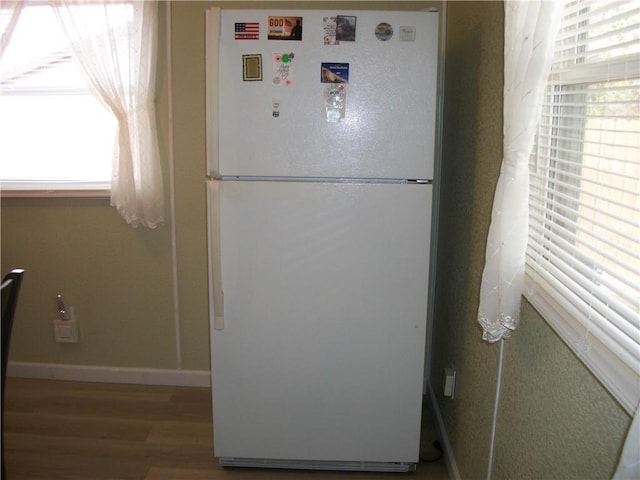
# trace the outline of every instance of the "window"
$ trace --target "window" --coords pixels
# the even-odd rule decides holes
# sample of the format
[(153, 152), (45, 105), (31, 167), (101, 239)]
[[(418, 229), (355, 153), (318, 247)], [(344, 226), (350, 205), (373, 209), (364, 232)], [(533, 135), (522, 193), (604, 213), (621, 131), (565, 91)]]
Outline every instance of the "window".
[[(0, 61), (0, 172), (3, 194), (32, 194), (37, 191), (44, 192), (61, 191), (92, 192), (101, 191), (107, 196), (111, 180), (111, 167), (117, 124), (114, 115), (103, 106), (90, 89), (83, 73), (74, 60), (70, 44), (51, 7), (43, 3), (24, 6), (6, 50)], [(9, 12), (0, 10), (0, 16)]]
[(628, 411), (634, 411), (640, 396), (640, 9), (635, 1), (567, 1), (557, 44), (542, 116), (530, 163), (531, 183), (529, 205), (530, 209), (526, 296)]

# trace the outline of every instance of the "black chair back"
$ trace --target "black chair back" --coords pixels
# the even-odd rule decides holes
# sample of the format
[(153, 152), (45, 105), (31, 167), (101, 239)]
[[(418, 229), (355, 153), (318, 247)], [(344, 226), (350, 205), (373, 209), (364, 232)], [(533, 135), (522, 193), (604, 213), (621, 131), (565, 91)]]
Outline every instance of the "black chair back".
[[(4, 399), (6, 374), (12, 327), (24, 270), (22, 269), (14, 269), (3, 278), (1, 286), (1, 306), (2, 310), (1, 314), (2, 357), (2, 408), (1, 419), (2, 437), (4, 433), (3, 419), (4, 415)], [(4, 460), (4, 437), (2, 440), (2, 480), (6, 479)]]
[(4, 393), (6, 372), (12, 327), (24, 270), (22, 269), (14, 269), (3, 278), (1, 286), (1, 299), (2, 315), (1, 319), (2, 327), (1, 331), (2, 337), (2, 389)]

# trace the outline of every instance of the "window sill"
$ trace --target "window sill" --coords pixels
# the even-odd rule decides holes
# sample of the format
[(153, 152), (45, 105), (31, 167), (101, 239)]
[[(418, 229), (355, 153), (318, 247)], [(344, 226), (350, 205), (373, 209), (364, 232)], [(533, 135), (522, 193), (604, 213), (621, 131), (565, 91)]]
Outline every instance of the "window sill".
[(0, 198), (110, 198), (111, 194), (111, 186), (110, 182), (90, 181), (48, 181), (26, 180), (15, 180), (7, 179), (0, 182)]
[(93, 188), (79, 189), (75, 188), (63, 189), (35, 189), (17, 188), (19, 189), (0, 187), (0, 197), (3, 198), (106, 198), (110, 198), (111, 192), (109, 188)]
[(527, 270), (523, 295), (539, 314), (590, 371), (619, 403), (629, 415), (633, 415), (640, 400), (640, 393), (637, 387), (640, 380), (640, 372), (630, 368), (615, 355), (611, 353), (611, 346), (604, 343), (595, 335), (596, 326), (591, 324), (578, 309), (573, 309), (568, 302), (560, 302), (548, 293), (550, 286), (539, 277), (534, 278), (531, 273)]

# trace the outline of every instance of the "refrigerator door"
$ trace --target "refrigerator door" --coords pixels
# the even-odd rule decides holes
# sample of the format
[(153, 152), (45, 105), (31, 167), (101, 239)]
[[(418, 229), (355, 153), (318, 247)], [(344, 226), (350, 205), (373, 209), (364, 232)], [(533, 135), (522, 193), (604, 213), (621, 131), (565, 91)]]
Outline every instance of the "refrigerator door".
[(212, 363), (215, 455), (224, 459), (261, 459), (307, 461), (378, 462), (418, 462), (425, 339), (432, 186), (428, 185), (210, 181), (212, 215), (220, 230), (220, 281), (225, 304), (211, 313), (218, 317), (217, 328), (212, 328)]
[[(438, 41), (438, 12), (394, 12), (282, 11), (220, 10), (209, 14), (208, 61), (208, 100), (211, 149), (209, 171), (210, 176), (263, 176), (359, 178), (432, 179), (433, 173)], [(346, 71), (348, 78), (339, 97), (345, 104), (344, 117), (337, 122), (328, 121), (326, 106), (332, 97), (326, 91), (334, 85), (322, 82), (322, 68), (332, 66), (338, 71)], [(268, 25), (273, 18), (302, 17), (302, 40), (268, 40)], [(355, 40), (325, 45), (327, 22), (335, 21), (339, 15), (356, 23)], [(258, 40), (237, 39), (236, 25), (258, 24)], [(286, 74), (292, 83), (287, 87), (279, 78)], [(245, 78), (247, 68), (252, 76), (260, 78)]]

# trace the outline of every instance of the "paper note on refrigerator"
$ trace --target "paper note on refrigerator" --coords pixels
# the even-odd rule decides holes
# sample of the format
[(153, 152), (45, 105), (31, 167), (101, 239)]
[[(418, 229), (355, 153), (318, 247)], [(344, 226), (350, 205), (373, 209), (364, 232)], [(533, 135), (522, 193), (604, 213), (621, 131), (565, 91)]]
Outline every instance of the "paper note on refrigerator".
[(287, 87), (293, 85), (293, 68), (292, 64), (294, 57), (294, 53), (277, 53), (273, 55), (273, 80), (272, 82), (274, 86), (283, 86)]

